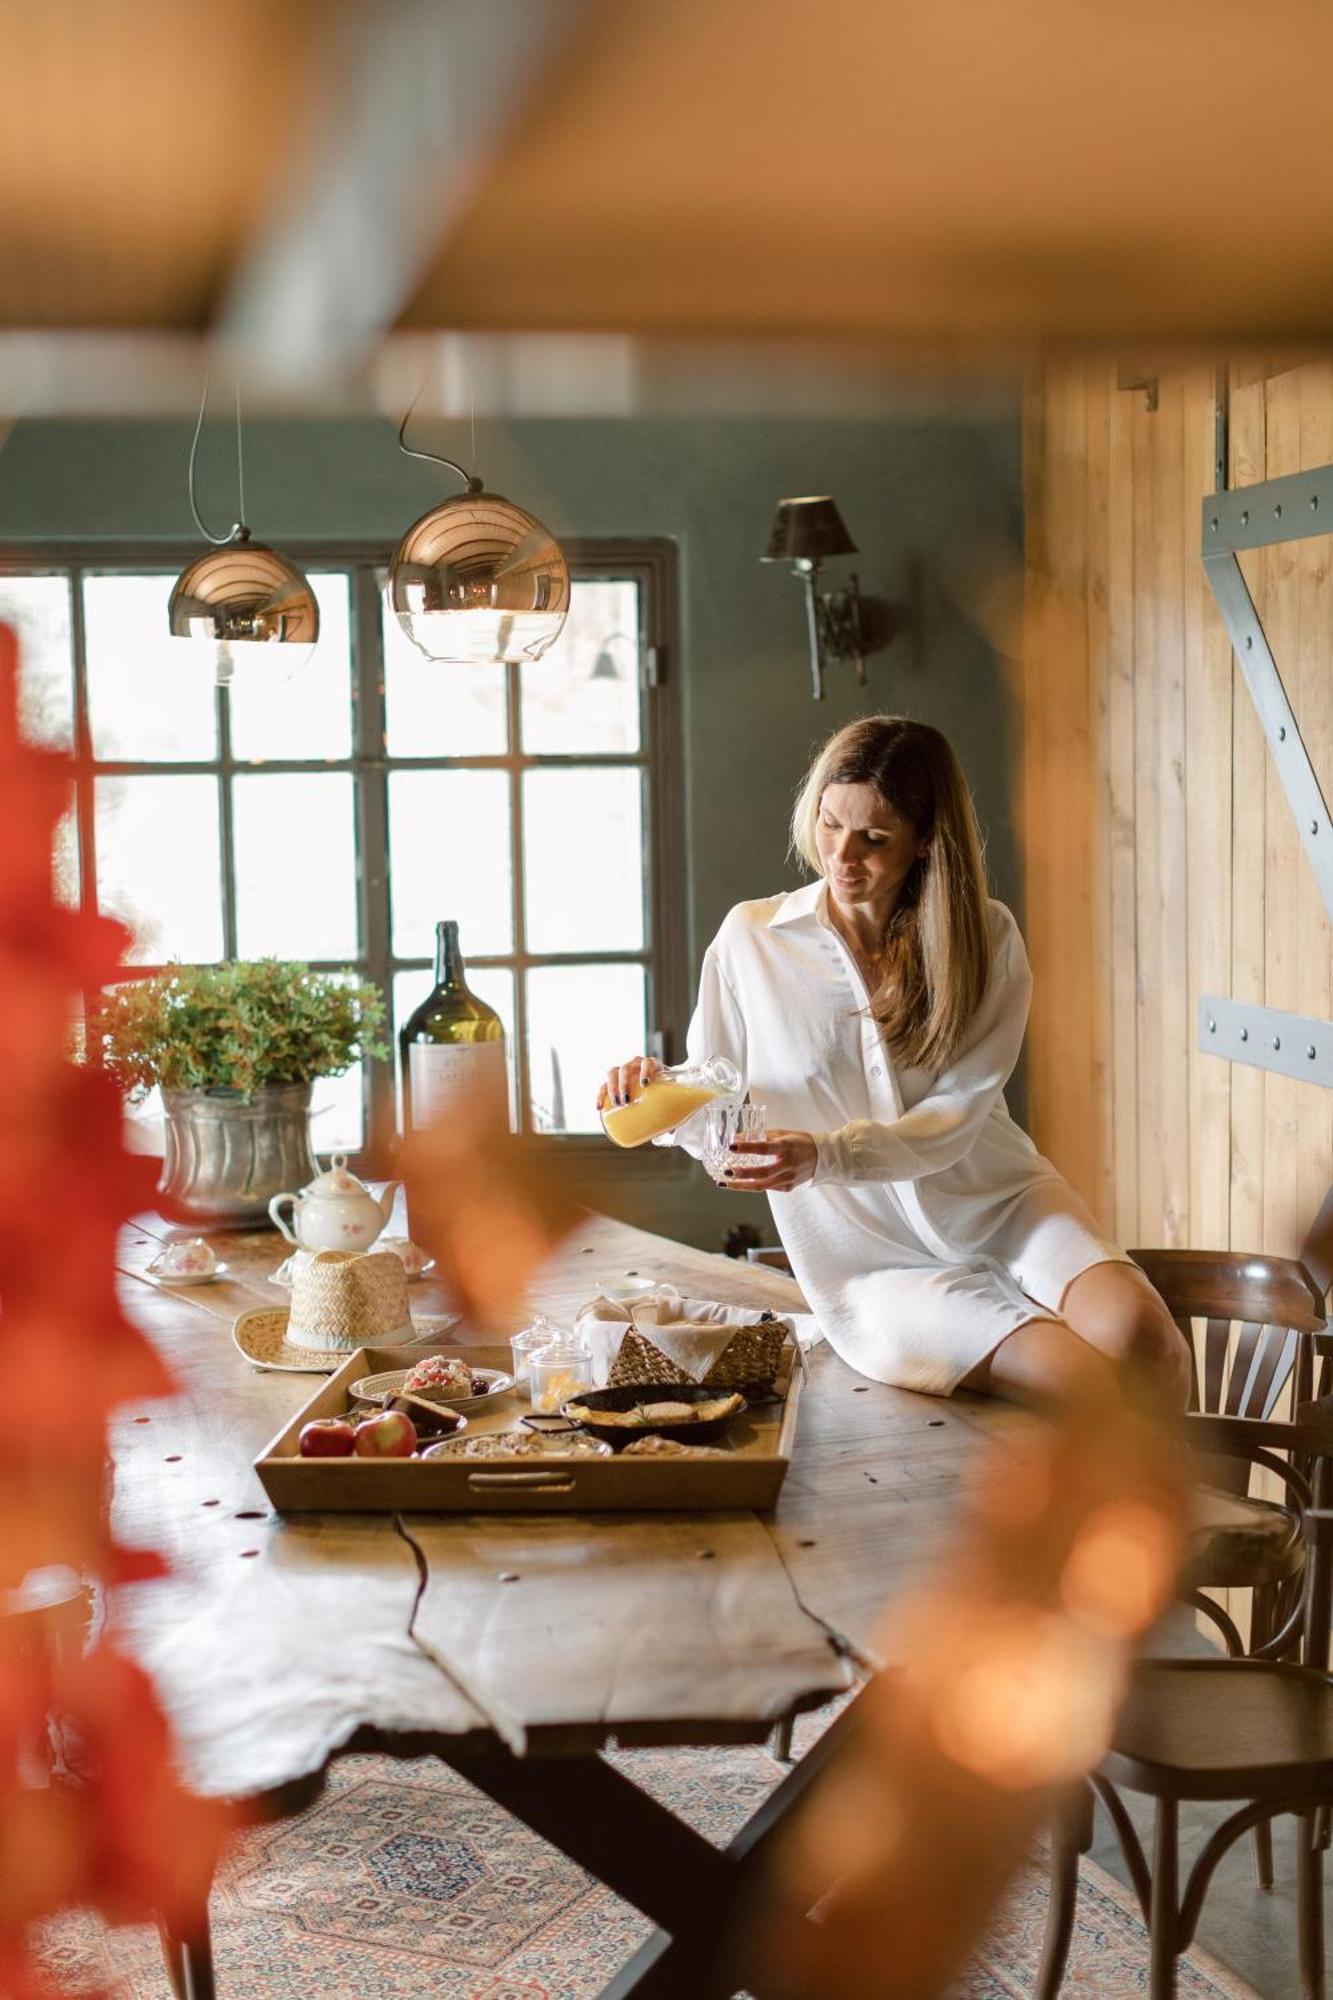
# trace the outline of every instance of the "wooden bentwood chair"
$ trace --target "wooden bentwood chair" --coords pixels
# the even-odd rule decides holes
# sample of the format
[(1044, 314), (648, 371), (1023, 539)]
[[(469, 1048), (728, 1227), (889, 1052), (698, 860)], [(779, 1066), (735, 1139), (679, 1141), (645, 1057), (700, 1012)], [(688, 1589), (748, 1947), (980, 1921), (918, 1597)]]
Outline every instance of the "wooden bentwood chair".
[[(1175, 2000), (1177, 1958), (1192, 1942), (1213, 1871), (1230, 1846), (1247, 1831), (1281, 1813), (1298, 1814), (1297, 1872), (1298, 1948), (1301, 2000), (1324, 2000), (1323, 1867), (1333, 1796), (1333, 1678), (1327, 1672), (1333, 1562), (1333, 1511), (1311, 1509), (1304, 1518), (1308, 1549), (1304, 1625), (1307, 1655), (1319, 1664), (1297, 1665), (1272, 1659), (1145, 1660), (1135, 1669), (1109, 1752), (1092, 1778), (1069, 1794), (1053, 1828), (1050, 1908), (1035, 2000), (1056, 2000), (1062, 1981), (1073, 1929), (1079, 1855), (1091, 1846), (1094, 1794), (1103, 1801), (1116, 1831), (1149, 1935), (1149, 2000)], [(1181, 1889), (1178, 1849), (1179, 1806), (1186, 1801), (1228, 1802), (1236, 1807), (1206, 1841)], [(1118, 1790), (1133, 1790), (1156, 1801), (1151, 1866)]]
[[(1187, 1442), (1206, 1458), (1183, 1584), (1190, 1603), (1216, 1625), (1231, 1657), (1243, 1656), (1248, 1649), (1230, 1613), (1203, 1592), (1239, 1588), (1252, 1590), (1249, 1650), (1252, 1656), (1286, 1658), (1300, 1648), (1300, 1581), (1305, 1562), (1300, 1513), (1312, 1503), (1311, 1462), (1315, 1454), (1275, 1412), (1289, 1387), (1292, 1409), (1329, 1390), (1333, 1363), (1317, 1350), (1326, 1324), (1319, 1290), (1301, 1263), (1288, 1259), (1200, 1251), (1144, 1249), (1129, 1253), (1161, 1294), (1191, 1351), (1192, 1389)], [(1249, 1494), (1254, 1468), (1268, 1469), (1284, 1488), (1281, 1502)], [(791, 1265), (781, 1249), (747, 1248), (748, 1261), (790, 1273)], [(1271, 1888), (1271, 1864), (1260, 1841), (1260, 1880)], [(1202, 1342), (1196, 1347), (1195, 1321), (1203, 1321)]]
[[(1300, 1590), (1305, 1557), (1300, 1515), (1317, 1501), (1312, 1484), (1323, 1433), (1316, 1418), (1314, 1432), (1297, 1427), (1293, 1414), (1330, 1388), (1323, 1303), (1303, 1264), (1291, 1259), (1189, 1250), (1136, 1250), (1130, 1253), (1160, 1294), (1189, 1346), (1193, 1379), (1185, 1441), (1197, 1456), (1198, 1489), (1182, 1587), (1192, 1605), (1216, 1626), (1231, 1657), (1290, 1658), (1299, 1652), (1301, 1636)], [(1204, 1592), (1238, 1588), (1252, 1591), (1249, 1646), (1229, 1612)], [(1250, 1488), (1255, 1468), (1267, 1471), (1280, 1484), (1281, 1500), (1254, 1495)]]
[[(1224, 1851), (1250, 1828), (1255, 1831), (1261, 1886), (1272, 1885), (1270, 1821), (1279, 1812), (1300, 1814), (1298, 1886), (1301, 1985), (1305, 2000), (1323, 2000), (1322, 1850), (1328, 1845), (1328, 1808), (1333, 1805), (1333, 1680), (1327, 1675), (1333, 1542), (1333, 1403), (1322, 1301), (1304, 1266), (1291, 1260), (1183, 1251), (1135, 1251), (1133, 1255), (1167, 1303), (1194, 1356), (1194, 1393), (1185, 1431), (1203, 1473), (1186, 1565), (1185, 1594), (1218, 1626), (1231, 1658), (1211, 1661), (1167, 1660), (1140, 1663), (1107, 1760), (1061, 1814), (1053, 1840), (1051, 1905), (1036, 2000), (1054, 2000), (1061, 1983), (1073, 1926), (1078, 1857), (1091, 1844), (1093, 1794), (1101, 1798), (1115, 1827), (1150, 1934), (1152, 2000), (1175, 1993), (1175, 1961), (1194, 1935), (1209, 1880)], [(1184, 1800), (1233, 1800), (1239, 1806), (1205, 1845), (1180, 1900), (1177, 1853), (1178, 1808)], [(1152, 1869), (1115, 1786), (1146, 1793), (1157, 1801)], [(1250, 1650), (1230, 1614), (1201, 1594), (1206, 1587), (1253, 1591)], [(1249, 1495), (1253, 1467), (1265, 1468), (1281, 1482), (1281, 1502)], [(1196, 1349), (1193, 1323), (1204, 1322)]]

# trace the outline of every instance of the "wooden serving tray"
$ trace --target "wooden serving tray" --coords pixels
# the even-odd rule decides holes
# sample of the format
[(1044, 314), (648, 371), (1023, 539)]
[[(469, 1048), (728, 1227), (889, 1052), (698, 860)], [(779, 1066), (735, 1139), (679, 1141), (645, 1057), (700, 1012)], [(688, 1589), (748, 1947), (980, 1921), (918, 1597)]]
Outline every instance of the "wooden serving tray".
[[(480, 1366), (509, 1368), (508, 1348), (419, 1346), (359, 1348), (326, 1380), (254, 1462), (264, 1489), (279, 1512), (554, 1512), (767, 1509), (775, 1504), (794, 1445), (802, 1369), (798, 1359), (778, 1387), (779, 1400), (750, 1407), (736, 1418), (726, 1439), (726, 1456), (695, 1459), (577, 1458), (540, 1463), (517, 1461), (512, 1469), (484, 1460), (302, 1459), (297, 1449), (300, 1430), (311, 1419), (344, 1415), (349, 1408), (349, 1384), (369, 1374), (410, 1365), (427, 1354), (460, 1354)], [(529, 1403), (516, 1389), (495, 1397), (495, 1407), (468, 1413), (468, 1437), (518, 1428)]]

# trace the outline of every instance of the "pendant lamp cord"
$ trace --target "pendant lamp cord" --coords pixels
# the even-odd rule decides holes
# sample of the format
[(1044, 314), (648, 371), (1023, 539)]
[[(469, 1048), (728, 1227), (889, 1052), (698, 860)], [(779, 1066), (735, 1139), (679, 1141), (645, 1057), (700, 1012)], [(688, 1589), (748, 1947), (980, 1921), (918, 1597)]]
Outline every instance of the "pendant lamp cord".
[[(407, 427), (425, 390), (428, 376), (422, 382), (402, 420), (397, 433), (399, 449), (405, 456), (427, 462), (438, 464), (455, 472), (464, 482), (468, 494), (483, 491), (483, 481), (478, 475), (469, 472), (455, 460), (435, 453), (421, 451), (407, 446), (405, 439)], [(473, 442), (473, 456), (475, 464), (475, 427), (474, 423)]]
[[(189, 455), (188, 476), (189, 503), (196, 528), (203, 538), (214, 546), (226, 546), (233, 538), (232, 534), (218, 536), (211, 533), (201, 518), (196, 496), (196, 465), (198, 448), (208, 400), (212, 365), (210, 356), (206, 369), (199, 410)], [(238, 458), (239, 454), (239, 383), (238, 379)], [(244, 517), (243, 490), (242, 492), (242, 521)]]
[(240, 362), (238, 357), (235, 368), (235, 405), (239, 520), (243, 526), (247, 519), (246, 508), (241, 396)]

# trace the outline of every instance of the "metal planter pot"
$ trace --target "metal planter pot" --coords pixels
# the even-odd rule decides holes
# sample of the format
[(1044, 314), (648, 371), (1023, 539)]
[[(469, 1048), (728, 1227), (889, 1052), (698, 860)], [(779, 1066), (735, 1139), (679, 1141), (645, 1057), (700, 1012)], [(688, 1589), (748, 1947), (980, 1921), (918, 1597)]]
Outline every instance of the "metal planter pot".
[(319, 1171), (310, 1141), (309, 1114), (312, 1086), (309, 1082), (261, 1086), (248, 1095), (224, 1090), (162, 1091), (165, 1115), (165, 1154), (159, 1190), (163, 1212), (174, 1219), (226, 1227), (268, 1223), (268, 1203), (276, 1193), (303, 1188)]

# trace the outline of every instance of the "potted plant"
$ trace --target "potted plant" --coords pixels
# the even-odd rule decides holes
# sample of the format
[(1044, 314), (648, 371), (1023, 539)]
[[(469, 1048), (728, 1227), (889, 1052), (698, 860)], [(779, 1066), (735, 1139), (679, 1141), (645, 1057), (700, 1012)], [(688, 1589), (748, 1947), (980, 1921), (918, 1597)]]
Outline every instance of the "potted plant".
[(160, 1087), (165, 1115), (165, 1157), (159, 1189), (165, 1210), (189, 1220), (244, 1224), (266, 1218), (270, 1196), (304, 1185), (318, 1170), (310, 1143), (309, 1108), (313, 1079), (341, 1073), (361, 1056), (387, 1053), (376, 1037), (385, 1015), (377, 988), (292, 962), (265, 959), (198, 966), (172, 964), (156, 974), (113, 988), (89, 1017), (87, 1052), (137, 1098)]

